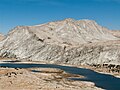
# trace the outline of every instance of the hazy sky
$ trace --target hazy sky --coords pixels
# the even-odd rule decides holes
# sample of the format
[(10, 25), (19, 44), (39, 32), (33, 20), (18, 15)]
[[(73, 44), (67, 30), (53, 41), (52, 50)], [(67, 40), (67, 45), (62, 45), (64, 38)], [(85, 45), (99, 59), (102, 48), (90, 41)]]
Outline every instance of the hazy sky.
[(100, 25), (104, 26), (110, 29), (119, 30), (120, 30), (120, 0), (0, 0), (0, 32), (5, 34), (10, 30), (18, 25), (34, 25), (44, 23), (51, 21), (61, 20), (67, 18), (73, 18), (78, 20), (81, 19), (89, 19), (97, 21)]

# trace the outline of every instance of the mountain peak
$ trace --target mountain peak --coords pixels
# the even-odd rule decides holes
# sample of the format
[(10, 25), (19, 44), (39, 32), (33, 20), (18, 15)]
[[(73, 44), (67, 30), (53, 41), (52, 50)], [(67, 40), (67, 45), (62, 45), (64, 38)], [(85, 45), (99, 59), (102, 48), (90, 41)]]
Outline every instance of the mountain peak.
[[(94, 20), (82, 19), (84, 20), (77, 20), (70, 18), (66, 18), (68, 19), (60, 20), (62, 21), (51, 22), (43, 24), (42, 24), (35, 26), (28, 26), (30, 27), (24, 26), (19, 26), (8, 34), (11, 34), (12, 36), (12, 33), (16, 32), (15, 36), (16, 34), (17, 36), (21, 33), (20, 37), (23, 33), (24, 36), (24, 34), (29, 36), (29, 33), (31, 36), (31, 33), (28, 32), (32, 32), (32, 35), (34, 34), (34, 35), (43, 40), (44, 40), (45, 43), (51, 43), (62, 44), (66, 43), (73, 45), (78, 45), (84, 43), (92, 42), (96, 42), (110, 40), (116, 40), (117, 38), (115, 37), (106, 29), (97, 24)], [(52, 39), (49, 39), (50, 38)]]
[(77, 21), (75, 19), (71, 18), (67, 18), (64, 20), (62, 21), (71, 21), (69, 22), (73, 21)]
[(83, 20), (78, 20), (78, 22), (90, 23), (97, 24), (97, 22), (93, 20), (85, 19), (81, 19)]
[(73, 22), (71, 23), (75, 22), (73, 23), (85, 24), (98, 25), (96, 21), (87, 19), (77, 20), (76, 20), (72, 18), (67, 18), (61, 21), (69, 23)]
[[(106, 62), (107, 62), (110, 60), (114, 61), (115, 60), (110, 57), (112, 51), (115, 53), (117, 49), (115, 49), (115, 52), (112, 48), (110, 52), (111, 53), (105, 52), (108, 51), (108, 45), (106, 49), (106, 50), (101, 46), (103, 43), (104, 42), (113, 40), (118, 40), (120, 39), (116, 37), (110, 33), (108, 29), (104, 28), (97, 24), (95, 24), (96, 22), (92, 20), (76, 20), (69, 18), (64, 20), (53, 22), (51, 22), (35, 26), (19, 26), (13, 29), (0, 43), (0, 56), (3, 57), (7, 57), (28, 60), (37, 60), (35, 61), (44, 60), (48, 60), (50, 63), (53, 59), (54, 62), (59, 61), (57, 62), (69, 63), (73, 64), (76, 59), (76, 64), (81, 63), (86, 63), (87, 61), (87, 64), (92, 61), (91, 58), (93, 58), (93, 64), (95, 61), (94, 59), (99, 60), (95, 62), (98, 63), (100, 58), (103, 63), (105, 58)], [(116, 54), (116, 59), (118, 63), (119, 59), (117, 58), (119, 55), (120, 54)], [(96, 47), (97, 43), (98, 41), (98, 44), (101, 43), (100, 46)], [(94, 45), (95, 45), (95, 47), (91, 46)], [(85, 61), (85, 62), (82, 61), (86, 60)], [(85, 55), (84, 57), (82, 56)], [(101, 54), (102, 52), (102, 56)]]

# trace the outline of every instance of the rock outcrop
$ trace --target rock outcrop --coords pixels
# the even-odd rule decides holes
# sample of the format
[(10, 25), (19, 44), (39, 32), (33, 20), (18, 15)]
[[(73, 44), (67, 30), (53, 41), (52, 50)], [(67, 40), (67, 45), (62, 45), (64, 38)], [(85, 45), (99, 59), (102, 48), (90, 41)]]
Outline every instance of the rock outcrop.
[(0, 41), (4, 39), (4, 34), (3, 36), (0, 32)]
[(120, 30), (109, 30), (110, 33), (116, 37), (120, 38)]
[(53, 63), (60, 63), (79, 64), (90, 64), (109, 63), (120, 63), (120, 47), (119, 49), (120, 43), (119, 38), (116, 37), (109, 32), (109, 30), (99, 25), (94, 21), (90, 20), (77, 20), (79, 21), (72, 19), (64, 19), (66, 20), (53, 22), (34, 26), (18, 26), (8, 33), (7, 37), (2, 41), (0, 43), (0, 57), (17, 58), (17, 59), (35, 61), (45, 61)]

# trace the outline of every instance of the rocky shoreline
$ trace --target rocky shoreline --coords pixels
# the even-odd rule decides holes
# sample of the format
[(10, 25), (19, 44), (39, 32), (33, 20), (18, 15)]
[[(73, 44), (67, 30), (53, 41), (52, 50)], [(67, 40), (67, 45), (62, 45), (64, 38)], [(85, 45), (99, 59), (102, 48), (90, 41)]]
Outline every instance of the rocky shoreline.
[[(96, 72), (106, 74), (112, 75), (116, 77), (120, 78), (120, 65), (110, 64), (98, 64), (96, 65), (77, 65), (79, 66), (71, 65), (70, 66), (80, 67), (78, 68), (83, 68), (90, 69)], [(64, 65), (65, 65), (65, 64), (64, 63)]]
[(120, 79), (120, 65), (110, 64), (103, 64), (101, 65), (100, 64), (91, 66), (90, 67), (89, 69), (91, 69), (100, 73), (110, 74), (116, 77), (119, 77)]
[[(95, 90), (103, 90), (99, 88), (95, 86), (96, 85), (92, 82), (84, 81), (76, 81), (68, 79), (69, 78), (84, 78), (84, 76), (78, 75), (67, 73), (64, 71), (59, 69), (51, 68), (26, 68), (28, 69), (20, 68), (14, 68), (0, 67), (0, 83), (2, 83), (1, 86), (0, 84), (0, 89), (4, 90), (8, 90), (8, 88), (12, 89), (13, 90), (29, 89), (30, 90), (56, 90), (54, 89), (61, 90)], [(81, 65), (77, 66), (73, 65), (62, 64), (60, 65), (66, 66), (70, 66), (84, 68), (94, 70), (96, 72), (107, 74), (110, 74), (116, 77), (119, 76), (120, 76), (120, 73), (118, 72), (119, 68), (119, 65), (111, 65), (113, 64), (106, 65), (108, 64), (102, 65), (94, 65), (90, 66), (86, 65)], [(34, 64), (49, 64), (51, 63), (43, 62), (22, 62), (11, 60), (1, 60), (1, 63), (20, 63), (27, 64), (25, 63)], [(35, 84), (34, 82), (37, 82), (37, 84)], [(32, 86), (32, 82), (34, 84)], [(116, 69), (114, 70), (112, 69)], [(1, 82), (5, 82), (3, 83)], [(116, 70), (117, 69), (117, 72)]]
[(78, 75), (67, 73), (64, 71), (59, 69), (51, 68), (29, 68), (25, 69), (21, 68), (10, 68), (0, 67), (0, 89), (3, 90), (9, 90), (7, 89), (15, 90), (19, 90), (23, 89), (28, 90), (57, 90), (55, 89), (60, 90), (94, 90), (92, 89), (97, 90), (103, 90), (95, 86), (95, 84), (91, 82), (83, 81), (76, 81), (68, 79), (69, 78), (84, 78), (84, 76)]

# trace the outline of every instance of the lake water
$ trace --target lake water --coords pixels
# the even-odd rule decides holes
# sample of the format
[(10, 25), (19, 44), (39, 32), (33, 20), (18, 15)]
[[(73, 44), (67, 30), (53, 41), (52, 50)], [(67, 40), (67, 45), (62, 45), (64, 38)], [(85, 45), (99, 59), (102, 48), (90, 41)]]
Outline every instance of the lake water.
[(32, 68), (36, 67), (39, 68), (37, 67), (42, 68), (56, 68), (61, 69), (67, 72), (72, 74), (76, 74), (84, 76), (86, 78), (70, 78), (74, 80), (87, 81), (94, 82), (96, 86), (107, 90), (120, 90), (120, 78), (115, 77), (111, 75), (104, 74), (98, 73), (92, 70), (81, 68), (73, 67), (69, 66), (65, 66), (50, 64), (25, 64), (9, 63), (0, 63), (0, 67), (4, 67), (15, 68)]

